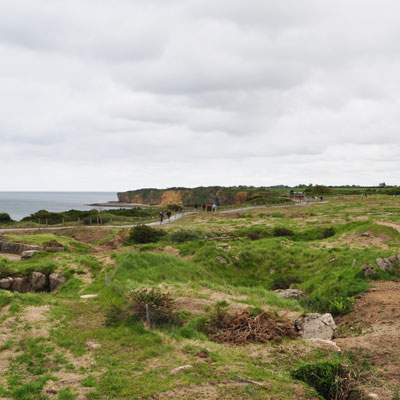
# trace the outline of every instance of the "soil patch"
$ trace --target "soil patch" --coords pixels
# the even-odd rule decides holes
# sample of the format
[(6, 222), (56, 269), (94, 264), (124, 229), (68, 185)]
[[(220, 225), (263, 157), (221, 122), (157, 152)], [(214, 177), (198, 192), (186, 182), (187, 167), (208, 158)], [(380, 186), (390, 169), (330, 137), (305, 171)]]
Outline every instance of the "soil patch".
[(350, 249), (357, 248), (367, 248), (376, 246), (386, 250), (389, 247), (385, 244), (391, 241), (391, 238), (387, 235), (383, 233), (376, 235), (371, 231), (367, 231), (362, 233), (355, 233), (342, 235), (338, 240), (334, 241), (324, 242), (320, 242), (320, 245), (324, 245), (328, 248), (335, 247), (339, 245), (347, 244)]
[(103, 239), (108, 236), (112, 230), (103, 228), (99, 229), (83, 227), (78, 227), (76, 228), (59, 230), (55, 232), (57, 235), (62, 236), (70, 237), (80, 242), (87, 243), (92, 243)]

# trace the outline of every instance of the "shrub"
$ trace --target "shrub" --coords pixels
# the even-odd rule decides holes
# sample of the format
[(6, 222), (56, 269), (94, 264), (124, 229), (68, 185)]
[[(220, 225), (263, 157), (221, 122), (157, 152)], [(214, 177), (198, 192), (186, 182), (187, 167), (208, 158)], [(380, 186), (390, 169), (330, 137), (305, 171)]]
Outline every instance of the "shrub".
[(178, 315), (173, 308), (174, 301), (173, 300), (168, 293), (163, 293), (158, 289), (152, 288), (154, 289), (137, 289), (131, 293), (133, 315), (137, 318), (143, 321), (148, 321), (149, 318), (151, 324), (152, 323), (158, 325), (171, 323), (176, 324), (180, 323)]
[(168, 209), (175, 212), (179, 212), (183, 210), (183, 207), (179, 205), (175, 204), (172, 204), (167, 206)]
[(12, 220), (9, 214), (5, 213), (0, 213), (0, 223), (8, 223), (12, 222)]
[(130, 234), (129, 238), (132, 242), (140, 244), (147, 243), (153, 243), (158, 241), (161, 237), (165, 235), (165, 232), (151, 227), (146, 225), (137, 225), (130, 230)]
[(275, 227), (273, 230), (273, 235), (276, 237), (288, 236), (292, 236), (294, 233), (293, 231), (285, 227)]
[(304, 364), (291, 374), (293, 377), (306, 383), (315, 388), (318, 393), (326, 399), (345, 400), (354, 399), (357, 392), (355, 388), (355, 377), (353, 373), (336, 361), (323, 360), (313, 363)]
[(335, 235), (335, 231), (333, 227), (328, 227), (330, 228), (324, 228), (321, 232), (321, 238), (323, 239), (331, 237)]
[(183, 242), (195, 240), (200, 239), (201, 236), (199, 232), (191, 230), (179, 229), (181, 230), (174, 231), (171, 235), (171, 240), (175, 242)]

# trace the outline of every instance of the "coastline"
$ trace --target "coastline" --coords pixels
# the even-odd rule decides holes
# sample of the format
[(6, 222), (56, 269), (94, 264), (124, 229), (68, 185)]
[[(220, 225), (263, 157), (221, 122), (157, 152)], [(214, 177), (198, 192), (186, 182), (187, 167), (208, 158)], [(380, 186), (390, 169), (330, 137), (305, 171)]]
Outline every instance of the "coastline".
[(143, 207), (145, 208), (150, 206), (146, 204), (132, 203), (127, 203), (115, 201), (109, 201), (111, 202), (97, 203), (87, 204), (87, 206), (102, 207), (107, 207), (126, 208), (132, 208)]

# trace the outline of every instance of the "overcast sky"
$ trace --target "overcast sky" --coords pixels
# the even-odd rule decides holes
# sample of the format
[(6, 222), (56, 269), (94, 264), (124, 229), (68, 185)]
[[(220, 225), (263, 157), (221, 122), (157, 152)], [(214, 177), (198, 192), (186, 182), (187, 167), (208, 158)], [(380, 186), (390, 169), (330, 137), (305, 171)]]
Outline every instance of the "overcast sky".
[(395, 0), (60, 0), (0, 0), (0, 190), (103, 190), (118, 191), (146, 187), (217, 185), (332, 184), (400, 184), (400, 3)]

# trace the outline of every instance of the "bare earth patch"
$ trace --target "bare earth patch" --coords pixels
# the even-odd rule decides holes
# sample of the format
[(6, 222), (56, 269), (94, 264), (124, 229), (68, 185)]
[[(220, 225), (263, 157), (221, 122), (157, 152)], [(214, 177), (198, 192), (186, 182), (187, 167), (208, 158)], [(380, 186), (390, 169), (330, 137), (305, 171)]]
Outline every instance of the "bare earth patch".
[(340, 348), (358, 353), (368, 360), (377, 371), (367, 379), (366, 386), (370, 391), (379, 395), (378, 399), (387, 400), (392, 400), (395, 392), (400, 389), (400, 282), (378, 282), (373, 288), (358, 300), (352, 313), (336, 320), (339, 326), (346, 331), (336, 341)]
[(320, 246), (324, 245), (325, 247), (330, 248), (342, 245), (347, 245), (351, 249), (364, 248), (375, 247), (373, 246), (379, 247), (383, 249), (387, 249), (388, 247), (386, 243), (390, 242), (391, 238), (387, 235), (383, 233), (376, 235), (371, 231), (367, 231), (362, 233), (355, 233), (342, 235), (338, 240), (334, 241), (327, 241), (318, 243)]

